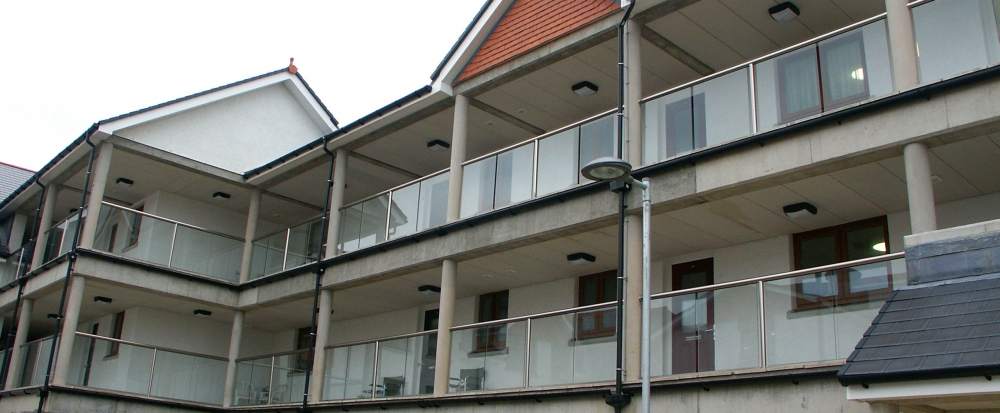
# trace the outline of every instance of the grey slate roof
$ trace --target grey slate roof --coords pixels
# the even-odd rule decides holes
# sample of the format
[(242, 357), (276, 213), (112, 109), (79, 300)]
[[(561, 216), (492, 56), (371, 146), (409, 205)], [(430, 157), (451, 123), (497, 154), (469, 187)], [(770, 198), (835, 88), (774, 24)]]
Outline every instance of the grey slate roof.
[(0, 200), (5, 199), (29, 179), (33, 176), (34, 172), (18, 167), (1, 162), (0, 163)]
[(968, 375), (992, 374), (1000, 372), (1000, 272), (953, 282), (895, 291), (885, 303), (844, 366), (838, 371), (838, 377), (844, 385), (876, 381)]

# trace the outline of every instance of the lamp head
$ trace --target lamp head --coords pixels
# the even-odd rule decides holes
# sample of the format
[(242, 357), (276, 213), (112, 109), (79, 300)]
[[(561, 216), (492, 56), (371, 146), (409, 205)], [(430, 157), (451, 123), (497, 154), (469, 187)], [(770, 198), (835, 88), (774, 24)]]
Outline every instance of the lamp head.
[(614, 181), (624, 179), (631, 173), (632, 167), (627, 161), (613, 157), (601, 157), (590, 162), (582, 168), (581, 173), (589, 179), (596, 181)]

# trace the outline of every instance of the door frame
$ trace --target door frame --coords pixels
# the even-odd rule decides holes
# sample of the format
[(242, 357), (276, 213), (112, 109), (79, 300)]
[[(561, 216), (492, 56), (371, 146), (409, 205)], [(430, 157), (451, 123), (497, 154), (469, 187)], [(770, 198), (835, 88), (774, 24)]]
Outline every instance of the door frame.
[[(677, 371), (677, 365), (684, 363), (679, 358), (684, 352), (680, 345), (685, 342), (681, 340), (682, 331), (679, 329), (681, 316), (675, 312), (671, 311), (671, 349), (672, 365), (671, 372), (675, 374), (714, 370), (714, 297), (712, 291), (700, 293), (704, 294), (706, 303), (706, 329), (698, 331), (699, 336), (698, 343), (695, 347), (695, 366), (693, 371)], [(708, 258), (674, 264), (671, 268), (671, 291), (678, 291), (682, 280), (685, 275), (702, 272), (706, 274), (706, 285), (714, 285), (714, 258)], [(676, 300), (681, 296), (675, 296)]]

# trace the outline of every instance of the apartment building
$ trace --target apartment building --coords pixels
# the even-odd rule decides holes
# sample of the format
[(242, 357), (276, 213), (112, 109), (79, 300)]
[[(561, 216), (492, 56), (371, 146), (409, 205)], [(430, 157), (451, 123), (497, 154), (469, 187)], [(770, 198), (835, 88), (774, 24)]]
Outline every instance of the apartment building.
[[(431, 83), (350, 124), (340, 125), (293, 66), (96, 123), (0, 204), (6, 247), (0, 275), (4, 341), (0, 410), (61, 412), (344, 411), (613, 411), (619, 389), (633, 398), (618, 409), (639, 412), (641, 365), (649, 365), (654, 411), (849, 412), (983, 411), (999, 407), (1000, 321), (1000, 5), (994, 0), (795, 0), (640, 0), (626, 6), (611, 0), (488, 0), (431, 76)], [(580, 171), (585, 164), (609, 155), (629, 162), (634, 177), (649, 180), (650, 358), (641, 358), (642, 219), (639, 187), (590, 181)]]

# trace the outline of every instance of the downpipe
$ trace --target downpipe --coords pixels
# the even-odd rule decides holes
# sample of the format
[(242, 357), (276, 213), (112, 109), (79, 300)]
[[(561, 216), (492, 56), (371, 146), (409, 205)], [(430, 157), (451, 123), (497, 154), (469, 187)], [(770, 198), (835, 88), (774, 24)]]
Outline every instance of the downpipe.
[(307, 358), (309, 362), (305, 372), (303, 396), (299, 411), (306, 412), (310, 410), (308, 404), (310, 396), (309, 392), (316, 349), (319, 304), (319, 300), (322, 284), (322, 278), (326, 268), (321, 263), (325, 246), (329, 242), (327, 229), (328, 229), (330, 213), (330, 199), (333, 182), (336, 158), (335, 153), (329, 150), (328, 146), (329, 140), (329, 134), (323, 138), (323, 149), (330, 159), (326, 185), (322, 221), (321, 241), (319, 244), (313, 271), (315, 275), (310, 333), (310, 344)]
[[(616, 360), (615, 387), (613, 392), (605, 396), (605, 403), (612, 407), (616, 413), (620, 413), (631, 402), (631, 394), (625, 393), (623, 387), (623, 363), (624, 291), (625, 261), (624, 252), (626, 196), (629, 190), (629, 184), (617, 182), (612, 182), (612, 191), (618, 193), (619, 197), (618, 226), (619, 230), (618, 239), (618, 259), (616, 309)], [(625, 93), (625, 28), (636, 1), (632, 0), (626, 8), (618, 27), (618, 84), (617, 128), (618, 135), (617, 156), (622, 159), (624, 144), (624, 115)]]
[[(82, 190), (80, 205), (76, 212), (80, 215), (77, 226), (67, 258), (67, 265), (61, 290), (58, 312), (55, 316), (56, 322), (56, 328), (52, 343), (50, 347), (49, 356), (43, 383), (40, 392), (37, 413), (43, 413), (43, 408), (49, 394), (52, 370), (57, 350), (60, 344), (59, 340), (63, 325), (68, 288), (78, 256), (77, 252), (84, 223), (84, 211), (87, 206), (87, 199), (90, 193), (90, 186), (92, 178), (93, 166), (96, 157), (97, 149), (91, 138), (97, 127), (95, 123), (86, 133), (85, 143), (90, 147), (90, 152)], [(97, 214), (92, 214), (88, 210), (89, 219), (97, 219)]]

